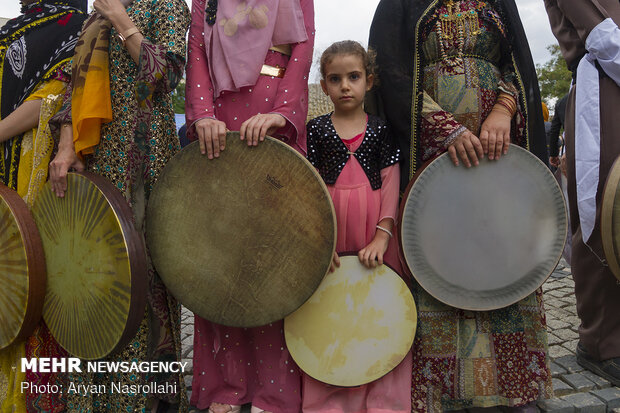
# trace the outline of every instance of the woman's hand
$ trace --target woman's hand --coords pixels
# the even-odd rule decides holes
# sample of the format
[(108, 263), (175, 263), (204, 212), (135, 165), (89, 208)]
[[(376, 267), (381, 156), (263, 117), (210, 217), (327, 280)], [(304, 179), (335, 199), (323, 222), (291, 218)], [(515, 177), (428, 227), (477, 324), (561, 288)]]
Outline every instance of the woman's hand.
[(111, 22), (114, 22), (120, 16), (127, 13), (126, 12), (125, 8), (119, 0), (95, 0), (93, 4), (94, 10)]
[(566, 154), (563, 154), (560, 158), (559, 162), (559, 166), (562, 174), (565, 176), (567, 176), (567, 161)]
[(479, 139), (472, 133), (468, 129), (457, 137), (453, 143), (448, 146), (448, 153), (455, 167), (459, 165), (459, 158), (461, 159), (464, 165), (468, 168), (473, 165), (476, 166), (479, 164), (479, 159), (484, 156), (483, 148)]
[(84, 165), (75, 152), (72, 134), (72, 128), (70, 124), (65, 124), (61, 127), (59, 147), (57, 154), (50, 163), (49, 170), (49, 179), (54, 193), (59, 197), (63, 197), (67, 189), (67, 172), (72, 168), (78, 171), (84, 171)]
[(559, 156), (555, 156), (553, 157), (549, 157), (549, 161), (550, 165), (556, 167), (557, 169), (560, 165), (560, 160)]
[(240, 128), (240, 134), (241, 140), (246, 139), (248, 146), (257, 146), (259, 141), (264, 141), (265, 136), (272, 133), (286, 125), (286, 120), (281, 114), (268, 113), (270, 114), (259, 114), (255, 115), (243, 122)]
[(481, 126), (480, 140), (483, 148), (484, 154), (488, 154), (488, 158), (491, 160), (500, 158), (502, 154), (506, 155), (508, 151), (510, 140), (511, 117), (502, 111), (498, 110), (492, 110)]
[(385, 232), (381, 230), (377, 230), (373, 239), (368, 245), (358, 252), (358, 257), (361, 263), (368, 268), (374, 268), (383, 264), (383, 258), (384, 254), (387, 249), (390, 236)]
[(224, 122), (211, 118), (204, 118), (195, 122), (194, 126), (198, 139), (201, 153), (204, 155), (206, 153), (209, 159), (218, 158), (221, 151), (225, 150), (227, 128)]
[(340, 267), (340, 260), (338, 255), (335, 251), (332, 258), (331, 266), (330, 264), (329, 272), (332, 273), (336, 270), (335, 269)]

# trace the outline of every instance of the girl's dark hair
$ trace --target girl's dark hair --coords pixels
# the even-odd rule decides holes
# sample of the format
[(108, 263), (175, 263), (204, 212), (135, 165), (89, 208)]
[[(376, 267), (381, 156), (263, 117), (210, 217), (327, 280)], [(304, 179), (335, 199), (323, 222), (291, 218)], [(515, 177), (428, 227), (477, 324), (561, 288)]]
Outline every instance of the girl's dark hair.
[(376, 77), (375, 62), (376, 53), (372, 50), (367, 50), (358, 42), (350, 40), (336, 42), (329, 46), (322, 54), (320, 61), (320, 68), (321, 76), (325, 79), (325, 71), (327, 64), (329, 64), (335, 56), (342, 55), (355, 55), (360, 57), (366, 72), (366, 76), (373, 75)]

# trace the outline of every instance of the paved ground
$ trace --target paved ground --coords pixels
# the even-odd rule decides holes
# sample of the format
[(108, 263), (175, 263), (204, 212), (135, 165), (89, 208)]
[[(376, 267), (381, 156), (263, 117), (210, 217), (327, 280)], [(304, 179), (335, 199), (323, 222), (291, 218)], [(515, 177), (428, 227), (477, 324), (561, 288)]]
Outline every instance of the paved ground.
[[(620, 413), (620, 388), (614, 387), (607, 381), (583, 369), (577, 364), (574, 353), (578, 339), (577, 328), (579, 324), (575, 306), (574, 285), (569, 267), (563, 259), (552, 275), (543, 286), (549, 335), (549, 350), (555, 398), (538, 404), (539, 411), (554, 413), (603, 413), (607, 412)], [(182, 319), (183, 358), (191, 364), (193, 352), (193, 315), (184, 308)], [(470, 409), (470, 412), (487, 413), (499, 412), (499, 409)], [(191, 370), (185, 381), (191, 393)]]

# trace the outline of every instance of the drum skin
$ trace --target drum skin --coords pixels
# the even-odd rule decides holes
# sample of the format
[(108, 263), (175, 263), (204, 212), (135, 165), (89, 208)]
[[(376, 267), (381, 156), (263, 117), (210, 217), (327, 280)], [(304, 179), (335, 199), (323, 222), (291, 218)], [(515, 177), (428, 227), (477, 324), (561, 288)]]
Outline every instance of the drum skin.
[(336, 243), (335, 214), (327, 188), (318, 174), (308, 161), (286, 144), (268, 137), (256, 147), (248, 147), (237, 132), (229, 132), (225, 149), (217, 159), (210, 160), (200, 153), (198, 143), (190, 144), (168, 162), (151, 194), (147, 211), (147, 243), (155, 267), (167, 287), (182, 304), (199, 316), (216, 323), (236, 327), (252, 327), (264, 325), (281, 319), (295, 310), (312, 295), (329, 268)]
[(120, 192), (106, 178), (87, 172), (67, 174), (68, 187), (64, 198), (58, 198), (53, 192), (49, 182), (44, 186), (33, 207), (33, 213), (41, 234), (47, 264), (48, 280), (43, 312), (43, 317), (51, 333), (61, 346), (72, 355), (88, 360), (99, 359), (125, 347), (135, 335), (144, 315), (146, 300), (147, 276), (146, 251), (142, 235), (134, 228), (132, 211)]
[(40, 236), (35, 223), (27, 205), (17, 193), (0, 183), (0, 350), (14, 343), (25, 339), (33, 332), (41, 317), (46, 279), (45, 258)]
[(415, 302), (408, 287), (398, 274), (386, 265), (371, 269), (364, 267), (356, 256), (342, 256), (340, 267), (326, 276), (317, 290), (305, 304), (285, 319), (284, 330), (287, 347), (298, 366), (308, 375), (327, 384), (350, 387), (366, 384), (382, 377), (395, 368), (404, 358), (411, 348), (415, 336), (417, 317)]
[(412, 179), (401, 203), (400, 241), (403, 257), (412, 275), (429, 294), (448, 305), (467, 310), (485, 311), (505, 307), (521, 300), (539, 288), (555, 268), (561, 257), (567, 233), (567, 218), (564, 198), (555, 178), (546, 166), (526, 150), (511, 143), (508, 153), (497, 161), (481, 160), (479, 166), (468, 168), (453, 165), (447, 152), (425, 165)]
[(604, 252), (609, 268), (616, 277), (620, 280), (620, 157), (618, 157), (612, 166), (605, 184), (602, 200), (601, 219), (601, 233)]

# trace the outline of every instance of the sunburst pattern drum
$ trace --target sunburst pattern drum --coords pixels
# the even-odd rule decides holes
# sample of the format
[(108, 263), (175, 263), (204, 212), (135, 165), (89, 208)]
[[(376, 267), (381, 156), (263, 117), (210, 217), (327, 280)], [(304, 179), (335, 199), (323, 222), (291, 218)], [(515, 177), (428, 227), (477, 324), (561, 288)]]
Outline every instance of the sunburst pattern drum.
[(0, 349), (4, 348), (17, 341), (24, 339), (30, 335), (41, 317), (42, 306), (46, 283), (45, 261), (42, 244), (37, 228), (26, 204), (17, 193), (0, 183)]
[(613, 274), (620, 280), (620, 156), (614, 163), (608, 175), (603, 194), (601, 216), (601, 233), (604, 251), (609, 267)]
[(455, 167), (446, 153), (429, 163), (414, 176), (401, 205), (400, 239), (402, 252), (409, 269), (420, 285), (435, 298), (451, 306), (469, 310), (490, 310), (504, 307), (523, 299), (541, 286), (555, 268), (561, 256), (566, 238), (567, 224), (566, 209), (562, 193), (553, 175), (544, 164), (528, 151), (512, 144), (507, 155), (496, 161), (482, 160), (479, 166), (470, 168)]
[(217, 159), (211, 160), (199, 153), (198, 142), (187, 146), (167, 164), (151, 195), (147, 211), (147, 241), (155, 267), (168, 288), (181, 303), (198, 315), (213, 322), (230, 326), (249, 327), (264, 325), (279, 320), (299, 307), (315, 290), (329, 267), (335, 246), (335, 215), (328, 191), (317, 172), (307, 160), (287, 145), (269, 137), (256, 147), (248, 147), (244, 141), (240, 141), (238, 132), (228, 132), (226, 148)]
[(328, 384), (351, 387), (369, 383), (387, 374), (402, 361), (412, 346), (416, 330), (417, 316), (415, 304), (409, 288), (396, 272), (385, 265), (372, 269), (365, 268), (356, 256), (342, 256), (340, 268), (326, 276), (317, 290), (305, 304), (285, 319), (285, 339), (291, 355), (300, 368), (311, 377)]
[(89, 173), (69, 173), (68, 178), (68, 188), (64, 198), (58, 198), (53, 192), (49, 181), (44, 187), (33, 206), (33, 213), (41, 234), (47, 264), (48, 280), (43, 313), (43, 317), (52, 334), (59, 344), (71, 354), (84, 359), (99, 359), (126, 346), (135, 334), (144, 314), (146, 302), (146, 252), (142, 236), (134, 229), (131, 209), (121, 194), (110, 182), (99, 176)]

